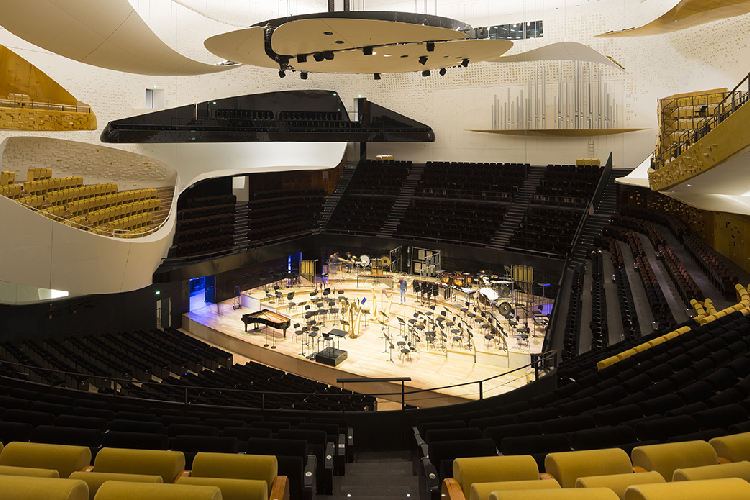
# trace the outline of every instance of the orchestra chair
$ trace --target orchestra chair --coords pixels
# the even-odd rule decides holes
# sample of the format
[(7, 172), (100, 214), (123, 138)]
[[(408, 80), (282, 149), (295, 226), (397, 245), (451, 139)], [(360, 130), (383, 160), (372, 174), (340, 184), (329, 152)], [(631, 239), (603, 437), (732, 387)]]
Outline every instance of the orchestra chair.
[(611, 448), (599, 450), (589, 450), (549, 453), (545, 459), (545, 471), (556, 479), (563, 488), (575, 488), (578, 477), (599, 476), (633, 473), (634, 469), (626, 452), (619, 448)]
[(89, 493), (89, 500), (94, 500), (96, 494), (104, 482), (109, 481), (139, 482), (152, 483), (163, 483), (162, 476), (135, 474), (107, 473), (99, 473), (78, 471), (70, 474), (70, 479), (74, 479), (83, 481), (87, 484)]
[(731, 435), (710, 439), (709, 443), (715, 450), (720, 462), (730, 461), (731, 462), (750, 461), (750, 432), (747, 432), (739, 434)]
[(662, 483), (666, 483), (665, 479), (657, 472), (653, 471), (654, 472), (617, 474), (612, 475), (581, 477), (576, 480), (576, 488), (608, 488), (614, 491), (620, 499), (623, 499), (627, 489), (631, 486), (643, 484)]
[(712, 465), (690, 468), (680, 469), (676, 469), (673, 474), (672, 481), (691, 481), (737, 477), (750, 482), (750, 462), (742, 461), (743, 462)]
[(692, 468), (708, 465), (716, 465), (718, 461), (716, 452), (710, 444), (704, 441), (687, 441), (634, 447), (631, 453), (633, 465), (649, 471), (657, 471), (668, 481), (672, 480), (673, 474), (676, 469)]
[(0, 466), (4, 466), (48, 469), (58, 471), (59, 477), (66, 478), (73, 472), (87, 467), (91, 462), (92, 454), (90, 448), (83, 446), (59, 445), (14, 441), (7, 444), (0, 454)]
[(183, 475), (186, 477), (203, 479), (195, 484), (208, 484), (210, 479), (220, 487), (231, 488), (232, 496), (224, 496), (230, 500), (247, 498), (253, 500), (260, 497), (253, 496), (249, 497), (241, 496), (240, 492), (253, 491), (255, 496), (262, 489), (258, 484), (242, 483), (245, 485), (233, 484), (223, 480), (220, 485), (215, 479), (240, 480), (249, 480), (255, 483), (265, 483), (265, 500), (269, 498), (288, 500), (289, 496), (288, 477), (278, 475), (278, 465), (277, 458), (272, 455), (243, 455), (207, 452), (200, 452), (195, 457), (192, 471)]
[(185, 460), (183, 452), (159, 450), (136, 450), (120, 448), (109, 448), (105, 447), (98, 452), (93, 466), (86, 469), (95, 473), (116, 473), (150, 475), (160, 476), (164, 483), (173, 483), (177, 477), (181, 475), (185, 467)]
[(619, 500), (616, 494), (611, 490), (607, 488), (592, 488), (588, 489), (570, 488), (561, 488), (559, 489), (512, 490), (502, 491), (495, 491), (490, 494), (489, 500)]
[(89, 500), (89, 491), (86, 483), (79, 480), (41, 477), (0, 475), (0, 489), (3, 500)]
[(221, 490), (216, 486), (152, 483), (113, 481), (108, 481), (100, 487), (96, 496), (96, 500), (222, 500)]
[(696, 481), (680, 481), (661, 484), (657, 483), (637, 485), (628, 488), (624, 496), (624, 500), (703, 500), (707, 499), (736, 500), (745, 500), (750, 498), (750, 484), (739, 478), (725, 478)]

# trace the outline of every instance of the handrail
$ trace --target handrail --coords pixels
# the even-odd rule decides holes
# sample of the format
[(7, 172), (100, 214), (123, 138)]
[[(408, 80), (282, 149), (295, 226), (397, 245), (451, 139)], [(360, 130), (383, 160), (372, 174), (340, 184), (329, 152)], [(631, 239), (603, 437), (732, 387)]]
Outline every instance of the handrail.
[[(714, 128), (735, 112), (750, 100), (750, 72), (731, 91), (726, 93), (725, 97), (716, 105), (715, 110), (711, 115), (707, 115), (698, 125), (695, 129), (685, 131), (678, 135), (678, 139), (667, 148), (662, 149), (657, 147), (654, 151), (652, 168), (658, 169), (663, 167), (667, 164), (667, 160), (677, 159), (686, 149), (709, 133)], [(748, 82), (748, 91), (743, 93), (742, 91), (738, 90), (744, 82)], [(725, 104), (731, 95), (732, 101), (731, 107), (725, 109)]]
[[(23, 368), (33, 371), (40, 371), (48, 373), (50, 377), (50, 387), (54, 387), (51, 382), (53, 374), (66, 375), (77, 378), (98, 379), (113, 382), (120, 385), (124, 383), (132, 384), (153, 385), (160, 387), (170, 387), (185, 391), (185, 404), (189, 404), (189, 391), (212, 391), (249, 394), (272, 395), (325, 396), (349, 398), (354, 394), (332, 394), (317, 392), (291, 392), (260, 390), (241, 389), (229, 387), (214, 387), (191, 385), (178, 385), (161, 382), (149, 381), (141, 381), (131, 378), (126, 378), (87, 374), (29, 365), (0, 359), (0, 366), (5, 365)], [(479, 380), (426, 389), (416, 389), (391, 393), (356, 393), (356, 394), (379, 397), (417, 394), (478, 384), (479, 388), (480, 399), (483, 399), (482, 389), (483, 384), (491, 380), (509, 375), (520, 370), (535, 368), (535, 375), (538, 379), (538, 369), (543, 358), (554, 360), (558, 354), (554, 351), (548, 351), (540, 354), (537, 360), (511, 370)], [(5, 376), (0, 377), (14, 380), (20, 380)], [(554, 362), (550, 371), (555, 369)]]
[(19, 99), (0, 99), (0, 106), (14, 108), (37, 109), (43, 110), (69, 112), (75, 112), (88, 114), (92, 113), (90, 105), (83, 106), (64, 104), (54, 104), (49, 100)]

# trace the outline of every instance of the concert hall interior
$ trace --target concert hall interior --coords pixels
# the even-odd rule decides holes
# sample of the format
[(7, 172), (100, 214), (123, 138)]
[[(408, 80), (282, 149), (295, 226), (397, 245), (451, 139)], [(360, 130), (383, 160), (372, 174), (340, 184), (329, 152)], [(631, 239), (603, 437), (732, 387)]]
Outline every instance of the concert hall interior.
[(5, 0), (0, 6), (0, 492), (10, 500), (60, 499), (290, 500), (417, 497), (422, 500), (645, 499), (750, 499), (750, 136), (749, 0), (292, 0), (265, 3), (231, 0)]

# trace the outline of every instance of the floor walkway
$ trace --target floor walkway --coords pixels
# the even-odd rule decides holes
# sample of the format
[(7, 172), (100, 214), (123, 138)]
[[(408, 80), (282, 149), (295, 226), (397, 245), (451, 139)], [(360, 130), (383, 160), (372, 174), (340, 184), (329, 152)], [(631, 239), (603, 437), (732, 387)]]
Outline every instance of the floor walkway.
[(669, 306), (676, 323), (682, 323), (688, 320), (687, 305), (683, 301), (663, 262), (656, 258), (655, 250), (651, 242), (645, 234), (637, 233), (640, 238), (642, 245)]
[(636, 310), (640, 326), (641, 335), (644, 336), (653, 331), (653, 315), (651, 311), (639, 273), (634, 269), (634, 260), (633, 255), (628, 244), (624, 242), (618, 241), (623, 255), (624, 267), (629, 280)]

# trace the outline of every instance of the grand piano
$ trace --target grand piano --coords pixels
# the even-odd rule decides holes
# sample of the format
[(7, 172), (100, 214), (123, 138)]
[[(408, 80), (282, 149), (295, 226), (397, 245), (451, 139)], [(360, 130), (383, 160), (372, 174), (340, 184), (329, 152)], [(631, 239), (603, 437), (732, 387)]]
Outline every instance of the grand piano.
[(284, 316), (269, 310), (263, 310), (243, 315), (241, 319), (245, 325), (245, 331), (246, 333), (248, 324), (254, 324), (254, 328), (257, 329), (259, 324), (261, 324), (283, 330), (284, 338), (286, 338), (286, 331), (290, 324), (290, 318)]

